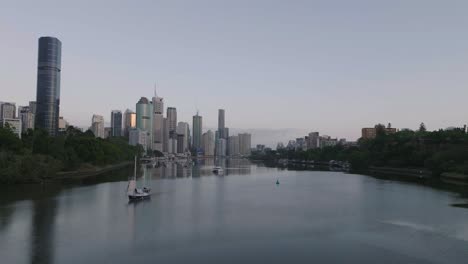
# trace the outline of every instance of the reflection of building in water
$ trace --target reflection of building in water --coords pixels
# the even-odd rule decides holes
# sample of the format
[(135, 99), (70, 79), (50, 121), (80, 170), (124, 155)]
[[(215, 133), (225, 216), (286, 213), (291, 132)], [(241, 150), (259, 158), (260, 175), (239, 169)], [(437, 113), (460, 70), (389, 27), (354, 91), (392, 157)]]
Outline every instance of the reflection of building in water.
[(187, 177), (187, 178), (192, 176), (192, 171), (189, 167), (185, 167), (184, 165), (177, 163), (176, 164), (176, 177), (179, 178), (183, 178)]
[(38, 200), (34, 200), (33, 205), (33, 214), (31, 234), (31, 242), (30, 253), (31, 263), (53, 263), (54, 257), (54, 247), (53, 243), (54, 237), (54, 226), (56, 209), (57, 205), (55, 199), (40, 199)]
[(247, 159), (240, 159), (233, 158), (235, 159), (226, 159), (226, 167), (227, 175), (229, 174), (246, 175), (251, 173), (251, 164), (249, 160)]

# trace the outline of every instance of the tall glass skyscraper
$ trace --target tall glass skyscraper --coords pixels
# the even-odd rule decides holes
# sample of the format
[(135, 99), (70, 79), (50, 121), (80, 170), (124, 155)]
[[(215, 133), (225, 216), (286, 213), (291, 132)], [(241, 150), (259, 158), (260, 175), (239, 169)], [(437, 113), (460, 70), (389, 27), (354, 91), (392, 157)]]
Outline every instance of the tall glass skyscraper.
[(122, 114), (120, 110), (113, 110), (111, 113), (111, 136), (115, 137), (119, 137), (122, 136)]
[(38, 60), (37, 89), (36, 103), (37, 102), (36, 110), (35, 127), (46, 130), (51, 136), (55, 136), (58, 132), (59, 111), (60, 99), (60, 83), (61, 61), (61, 41), (53, 37), (39, 37)]
[(200, 151), (202, 146), (201, 147), (202, 128), (202, 116), (199, 115), (197, 111), (197, 113), (194, 117), (193, 115), (193, 124), (192, 122), (193, 130), (193, 144), (192, 144), (195, 151), (197, 153)]

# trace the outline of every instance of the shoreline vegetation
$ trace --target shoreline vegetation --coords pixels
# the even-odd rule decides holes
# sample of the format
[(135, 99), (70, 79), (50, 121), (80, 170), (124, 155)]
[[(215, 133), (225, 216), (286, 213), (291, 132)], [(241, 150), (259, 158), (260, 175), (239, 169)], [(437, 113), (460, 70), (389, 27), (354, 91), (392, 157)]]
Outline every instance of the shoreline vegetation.
[(142, 148), (129, 145), (125, 139), (120, 137), (113, 137), (106, 139), (96, 138), (90, 130), (83, 132), (71, 126), (57, 137), (50, 137), (44, 130), (29, 130), (19, 138), (8, 128), (0, 128), (0, 184), (39, 183), (69, 179), (80, 179), (127, 166), (131, 164), (135, 155), (142, 153)]
[(359, 139), (357, 146), (346, 146), (340, 145), (322, 148), (305, 150), (282, 149), (263, 152), (253, 152), (250, 159), (278, 165), (293, 164), (327, 164), (331, 162), (335, 163), (350, 164), (349, 172), (382, 177), (398, 178), (408, 180), (428, 180), (468, 188), (468, 135), (463, 128), (456, 128), (449, 130), (442, 130), (430, 132), (425, 130), (423, 123), (418, 131), (403, 130), (392, 134), (387, 134), (383, 125), (377, 127), (377, 136), (373, 139)]

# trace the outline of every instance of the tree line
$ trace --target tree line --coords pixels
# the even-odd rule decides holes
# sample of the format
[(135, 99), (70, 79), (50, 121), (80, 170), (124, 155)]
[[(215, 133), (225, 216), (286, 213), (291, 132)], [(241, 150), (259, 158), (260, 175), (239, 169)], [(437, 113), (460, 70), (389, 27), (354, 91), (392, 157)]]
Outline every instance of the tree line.
[(66, 131), (55, 137), (49, 136), (47, 132), (41, 129), (29, 130), (25, 133), (23, 133), (21, 139), (8, 127), (0, 128), (0, 182), (8, 183), (27, 182), (38, 182), (43, 180), (53, 178), (59, 171), (70, 171), (107, 165), (128, 161), (133, 159), (134, 155), (139, 155), (142, 151), (141, 145), (137, 147), (129, 145), (126, 139), (121, 137), (111, 137), (106, 139), (96, 138), (91, 131), (82, 132), (70, 125)]
[(293, 159), (323, 161), (337, 160), (350, 162), (352, 170), (359, 172), (365, 172), (371, 166), (391, 167), (400, 168), (424, 168), (430, 170), (435, 176), (439, 176), (443, 172), (454, 172), (464, 174), (468, 174), (468, 135), (463, 128), (457, 128), (449, 130), (427, 131), (422, 123), (418, 131), (403, 130), (392, 134), (387, 134), (383, 126), (377, 127), (376, 136), (374, 139), (359, 139), (357, 146), (350, 147), (341, 145), (319, 149), (311, 149), (306, 151), (285, 149), (268, 151), (264, 153), (256, 152), (252, 153), (252, 158), (263, 160)]

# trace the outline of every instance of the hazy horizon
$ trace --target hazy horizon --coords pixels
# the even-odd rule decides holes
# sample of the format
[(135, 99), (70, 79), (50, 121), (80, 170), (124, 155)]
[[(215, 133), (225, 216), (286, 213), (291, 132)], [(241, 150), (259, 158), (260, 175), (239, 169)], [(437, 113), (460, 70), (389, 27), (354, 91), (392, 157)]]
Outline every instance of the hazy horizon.
[[(141, 96), (152, 97), (155, 81), (158, 85), (158, 95), (164, 98), (166, 107), (177, 107), (179, 121), (192, 123), (192, 117), (199, 109), (205, 127), (217, 127), (217, 108), (226, 109), (226, 126), (242, 130), (273, 131), (271, 135), (253, 135), (252, 143), (270, 144), (282, 130), (292, 130), (290, 137), (301, 131), (315, 131), (335, 137), (354, 140), (360, 137), (361, 128), (389, 122), (395, 127), (416, 129), (421, 121), (431, 130), (466, 124), (465, 105), (468, 63), (468, 38), (466, 34), (468, 2), (460, 1), (267, 1), (255, 1), (98, 1), (65, 2), (61, 1), (2, 1), (0, 5), (0, 29), (2, 33), (0, 71), (4, 73), (0, 81), (1, 92), (0, 101), (11, 101), (21, 106), (36, 99), (38, 37), (53, 36), (62, 40), (62, 69), (60, 114), (73, 125), (81, 127), (89, 126), (93, 114), (101, 114), (109, 123), (111, 110), (135, 109), (135, 105)], [(283, 138), (284, 143), (293, 138)]]

